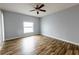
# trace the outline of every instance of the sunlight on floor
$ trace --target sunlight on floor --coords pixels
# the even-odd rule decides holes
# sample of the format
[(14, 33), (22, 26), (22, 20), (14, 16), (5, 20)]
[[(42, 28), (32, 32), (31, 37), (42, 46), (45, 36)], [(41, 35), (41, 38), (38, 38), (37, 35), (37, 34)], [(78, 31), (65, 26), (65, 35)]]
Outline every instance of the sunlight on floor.
[(23, 45), (22, 43), (22, 52), (27, 53), (27, 54), (32, 52), (32, 54), (36, 46), (37, 42), (38, 41), (33, 38), (29, 37), (28, 38), (24, 38), (22, 41)]

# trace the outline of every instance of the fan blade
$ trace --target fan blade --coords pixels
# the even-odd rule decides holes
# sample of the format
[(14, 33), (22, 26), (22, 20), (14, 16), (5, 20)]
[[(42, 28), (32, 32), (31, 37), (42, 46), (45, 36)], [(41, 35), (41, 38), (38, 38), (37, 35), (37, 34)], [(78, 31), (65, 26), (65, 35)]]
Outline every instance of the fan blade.
[(46, 10), (44, 10), (40, 9), (40, 11), (46, 12)]
[(36, 8), (39, 8), (39, 5), (36, 5)]
[(29, 10), (32, 11), (36, 11), (34, 10)]
[(45, 6), (43, 5), (45, 4), (41, 4), (39, 8), (39, 9)]
[(38, 10), (37, 13), (38, 14), (39, 14)]

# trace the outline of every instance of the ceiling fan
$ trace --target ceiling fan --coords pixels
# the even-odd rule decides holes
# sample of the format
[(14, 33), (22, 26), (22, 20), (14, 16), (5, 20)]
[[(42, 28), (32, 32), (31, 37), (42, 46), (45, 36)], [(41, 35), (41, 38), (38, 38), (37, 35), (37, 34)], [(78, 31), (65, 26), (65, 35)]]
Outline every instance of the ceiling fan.
[(34, 8), (35, 9), (29, 11), (36, 11), (38, 15), (39, 13), (39, 11), (44, 12), (46, 12), (46, 10), (40, 9), (46, 5), (43, 4), (39, 5), (38, 3)]

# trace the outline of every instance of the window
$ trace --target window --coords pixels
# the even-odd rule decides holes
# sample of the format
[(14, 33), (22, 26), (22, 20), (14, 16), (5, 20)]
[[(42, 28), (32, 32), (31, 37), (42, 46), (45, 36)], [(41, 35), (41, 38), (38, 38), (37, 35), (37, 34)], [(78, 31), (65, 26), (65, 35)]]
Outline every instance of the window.
[(24, 33), (28, 33), (33, 32), (33, 24), (34, 26), (33, 22), (25, 22), (23, 23), (24, 29)]

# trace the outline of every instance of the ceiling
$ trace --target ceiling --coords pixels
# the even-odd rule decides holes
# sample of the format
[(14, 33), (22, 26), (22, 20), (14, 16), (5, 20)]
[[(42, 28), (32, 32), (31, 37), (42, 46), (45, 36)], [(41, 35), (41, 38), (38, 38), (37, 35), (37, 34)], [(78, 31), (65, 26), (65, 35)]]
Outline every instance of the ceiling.
[(42, 17), (46, 15), (50, 15), (49, 14), (57, 12), (71, 7), (75, 5), (77, 5), (77, 3), (43, 3), (46, 5), (41, 9), (45, 9), (47, 11), (45, 12), (39, 12), (41, 13), (37, 15), (37, 13), (35, 11), (31, 12), (29, 11), (33, 9), (33, 7), (38, 3), (0, 3), (0, 9), (6, 10), (9, 11), (16, 12), (24, 14), (38, 17)]

